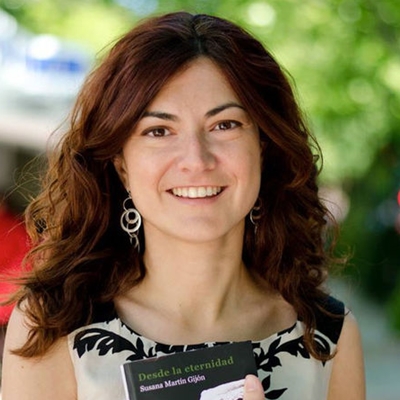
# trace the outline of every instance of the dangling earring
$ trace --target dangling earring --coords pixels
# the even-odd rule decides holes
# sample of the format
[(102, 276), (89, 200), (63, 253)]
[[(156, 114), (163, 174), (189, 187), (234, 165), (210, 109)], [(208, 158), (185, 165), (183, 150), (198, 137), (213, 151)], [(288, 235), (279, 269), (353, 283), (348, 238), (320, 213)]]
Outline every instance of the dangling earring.
[(249, 217), (251, 222), (254, 226), (254, 234), (258, 233), (257, 232), (258, 226), (258, 221), (261, 219), (262, 215), (262, 203), (260, 198), (258, 198), (255, 204), (250, 212)]
[(141, 221), (142, 223), (141, 217), (138, 211), (133, 207), (127, 208), (127, 202), (132, 200), (130, 192), (128, 190), (128, 197), (124, 200), (123, 205), (124, 211), (121, 216), (120, 223), (122, 229), (129, 235), (131, 244), (133, 244), (135, 248), (137, 248), (140, 253), (140, 245), (138, 236), (138, 232), (141, 226)]

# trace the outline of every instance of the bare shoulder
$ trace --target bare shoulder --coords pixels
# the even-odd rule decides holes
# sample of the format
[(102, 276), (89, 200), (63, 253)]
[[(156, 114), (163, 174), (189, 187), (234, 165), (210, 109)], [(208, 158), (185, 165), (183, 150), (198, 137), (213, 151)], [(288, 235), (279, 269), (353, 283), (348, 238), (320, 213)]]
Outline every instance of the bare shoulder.
[(72, 400), (76, 399), (76, 386), (73, 368), (69, 353), (67, 342), (67, 338), (61, 338), (44, 356), (32, 358), (25, 358), (12, 354), (12, 350), (21, 347), (27, 339), (29, 334), (29, 326), (25, 313), (16, 307), (11, 316), (7, 329), (5, 344), (3, 363), (2, 382), (2, 394), (4, 399), (11, 400), (51, 400), (55, 399), (62, 400)]
[(337, 353), (333, 360), (333, 366), (329, 390), (328, 400), (365, 400), (365, 382), (363, 354), (360, 331), (356, 320), (352, 313), (348, 313), (345, 318), (342, 330), (337, 347)]

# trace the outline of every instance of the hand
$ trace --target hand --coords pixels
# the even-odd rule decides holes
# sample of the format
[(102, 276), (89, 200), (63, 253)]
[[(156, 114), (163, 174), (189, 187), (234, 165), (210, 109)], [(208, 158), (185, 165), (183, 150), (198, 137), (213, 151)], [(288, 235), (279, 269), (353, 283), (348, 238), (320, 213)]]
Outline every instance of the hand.
[(244, 400), (265, 400), (265, 397), (263, 388), (260, 381), (256, 376), (252, 375), (247, 375), (245, 381), (244, 388), (245, 386), (244, 395)]

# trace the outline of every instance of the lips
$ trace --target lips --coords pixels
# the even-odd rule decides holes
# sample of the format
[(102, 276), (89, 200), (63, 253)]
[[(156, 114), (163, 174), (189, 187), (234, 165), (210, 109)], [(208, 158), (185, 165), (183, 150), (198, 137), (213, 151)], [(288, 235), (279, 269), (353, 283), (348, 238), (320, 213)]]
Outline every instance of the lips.
[(224, 188), (217, 186), (205, 186), (203, 187), (189, 187), (175, 188), (171, 189), (171, 193), (175, 196), (179, 197), (196, 199), (194, 198), (201, 198), (212, 197), (218, 195)]

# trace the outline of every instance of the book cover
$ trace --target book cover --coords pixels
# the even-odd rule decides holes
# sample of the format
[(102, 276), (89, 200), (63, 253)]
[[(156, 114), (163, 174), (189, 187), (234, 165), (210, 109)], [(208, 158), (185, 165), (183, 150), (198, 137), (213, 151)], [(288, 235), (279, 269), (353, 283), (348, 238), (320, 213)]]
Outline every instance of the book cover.
[(124, 363), (121, 368), (124, 380), (127, 400), (175, 400), (179, 399), (192, 400), (242, 400), (244, 379), (247, 374), (258, 374), (253, 353), (251, 342), (240, 342), (238, 343), (224, 344), (213, 347), (190, 351), (154, 358)]

